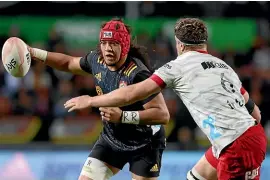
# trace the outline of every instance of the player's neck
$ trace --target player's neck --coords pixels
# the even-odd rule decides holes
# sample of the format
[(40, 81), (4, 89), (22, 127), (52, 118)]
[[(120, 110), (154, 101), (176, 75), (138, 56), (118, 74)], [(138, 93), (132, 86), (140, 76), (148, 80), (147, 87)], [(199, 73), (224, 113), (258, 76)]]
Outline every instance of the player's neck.
[(182, 52), (184, 53), (181, 54), (187, 53), (185, 52), (196, 51), (202, 53), (206, 53), (207, 55), (208, 51), (207, 53), (207, 49), (205, 46), (204, 48), (192, 49), (188, 49)]
[(126, 56), (122, 58), (117, 62), (118, 63), (114, 66), (108, 66), (108, 69), (111, 71), (117, 71), (118, 69), (122, 67), (122, 66), (125, 62), (127, 58)]

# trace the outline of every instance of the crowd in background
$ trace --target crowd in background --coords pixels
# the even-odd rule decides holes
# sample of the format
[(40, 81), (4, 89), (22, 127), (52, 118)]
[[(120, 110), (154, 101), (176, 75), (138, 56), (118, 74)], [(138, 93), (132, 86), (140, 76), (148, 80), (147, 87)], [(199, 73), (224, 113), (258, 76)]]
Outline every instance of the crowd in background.
[[(70, 113), (67, 112), (63, 105), (66, 100), (76, 96), (88, 94), (92, 96), (96, 95), (94, 81), (92, 77), (77, 76), (67, 73), (55, 70), (44, 65), (43, 63), (32, 61), (31, 68), (26, 77), (22, 78), (15, 78), (8, 74), (2, 65), (0, 67), (0, 116), (2, 117), (13, 114), (18, 115), (34, 115), (38, 116), (42, 119), (43, 125), (40, 134), (34, 141), (49, 141), (48, 131), (51, 124), (60, 117), (71, 116), (83, 116), (92, 113), (99, 113), (96, 109)], [(259, 34), (248, 52), (238, 52), (233, 49), (229, 49), (225, 52), (219, 52), (209, 45), (208, 53), (221, 58), (235, 70), (243, 83), (244, 88), (250, 93), (250, 97), (254, 100), (259, 107), (262, 113), (262, 123), (267, 132), (270, 136), (270, 113), (269, 109), (270, 105), (270, 49), (269, 38)], [(170, 112), (171, 118), (175, 126), (168, 138), (168, 142), (177, 142), (175, 148), (183, 150), (196, 149), (200, 147), (198, 143), (194, 140), (198, 136), (202, 136), (192, 118), (182, 102), (170, 89), (164, 89), (163, 94)], [(152, 38), (147, 33), (142, 33), (137, 35), (138, 44), (146, 46), (151, 60), (152, 67), (156, 69), (171, 60), (175, 58), (177, 54), (174, 45), (164, 33), (160, 32), (156, 37)], [(29, 45), (51, 51), (69, 54), (70, 55), (83, 56), (88, 52), (76, 51), (67, 48), (60, 34), (58, 34), (52, 29), (48, 34), (48, 40), (45, 42), (38, 42)], [(20, 27), (14, 24), (10, 29), (8, 36), (0, 36), (0, 45), (1, 47), (7, 38), (12, 36), (21, 37), (27, 44), (27, 40), (20, 35)], [(147, 6), (151, 7), (151, 3)], [(89, 47), (90, 50), (94, 47)]]

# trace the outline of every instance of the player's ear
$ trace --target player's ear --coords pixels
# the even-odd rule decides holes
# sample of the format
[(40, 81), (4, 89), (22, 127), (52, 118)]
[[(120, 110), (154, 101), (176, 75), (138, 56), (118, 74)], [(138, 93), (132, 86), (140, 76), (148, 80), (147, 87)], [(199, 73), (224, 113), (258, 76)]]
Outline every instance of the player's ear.
[(183, 51), (184, 47), (184, 44), (183, 43), (179, 43), (180, 50)]
[(183, 43), (180, 44), (181, 52), (183, 53), (185, 51), (186, 45)]
[(177, 48), (178, 55), (181, 55), (183, 52), (185, 48), (185, 45), (182, 43), (178, 41), (176, 46)]

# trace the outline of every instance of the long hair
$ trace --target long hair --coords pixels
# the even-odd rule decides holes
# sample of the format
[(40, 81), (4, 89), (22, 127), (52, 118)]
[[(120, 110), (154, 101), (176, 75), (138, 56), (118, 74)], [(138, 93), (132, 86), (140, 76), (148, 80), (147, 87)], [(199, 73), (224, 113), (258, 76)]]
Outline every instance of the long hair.
[[(130, 47), (130, 49), (128, 53), (128, 56), (133, 57), (138, 59), (147, 67), (150, 72), (154, 72), (153, 71), (150, 64), (150, 60), (148, 55), (147, 48), (144, 46), (139, 45), (137, 44), (137, 40), (136, 38), (133, 40), (131, 40)], [(125, 24), (125, 26), (129, 34), (133, 33), (132, 32), (132, 28), (129, 25)], [(97, 49), (97, 51), (101, 58), (103, 58), (102, 55), (100, 47), (100, 44), (98, 44)], [(114, 21), (118, 21), (123, 23), (123, 20), (120, 18), (115, 18), (111, 19)], [(104, 22), (101, 24), (101, 28), (103, 28), (106, 24), (108, 22)]]
[(138, 45), (136, 42), (136, 40), (133, 40), (132, 44), (131, 42), (130, 50), (128, 54), (130, 56), (138, 59), (147, 67), (150, 72), (153, 72), (153, 69), (151, 68), (149, 56), (147, 50), (148, 49), (144, 46)]

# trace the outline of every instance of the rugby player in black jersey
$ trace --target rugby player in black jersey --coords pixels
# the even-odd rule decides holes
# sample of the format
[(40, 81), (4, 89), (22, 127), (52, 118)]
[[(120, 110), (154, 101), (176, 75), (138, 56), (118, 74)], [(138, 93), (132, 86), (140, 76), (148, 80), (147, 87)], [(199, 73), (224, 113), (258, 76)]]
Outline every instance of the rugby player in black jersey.
[[(82, 169), (79, 180), (107, 180), (121, 170), (125, 164), (129, 163), (133, 180), (155, 180), (159, 176), (161, 165), (161, 159), (163, 151), (165, 147), (165, 133), (162, 124), (168, 123), (169, 119), (169, 113), (164, 100), (162, 94), (158, 93), (144, 100), (125, 107), (100, 108), (102, 119), (104, 126), (100, 136), (88, 157)], [(131, 43), (131, 30), (129, 26), (125, 25), (121, 19), (113, 19), (110, 21), (102, 24), (99, 37), (100, 43), (97, 49), (89, 53), (84, 57), (74, 57), (60, 53), (48, 52), (40, 49), (29, 47), (32, 58), (43, 61), (47, 65), (56, 69), (82, 75), (92, 74), (95, 79), (96, 90), (99, 95), (109, 93), (114, 90), (125, 86), (143, 81), (151, 76), (147, 55), (142, 47)]]

